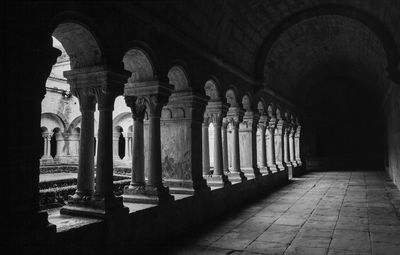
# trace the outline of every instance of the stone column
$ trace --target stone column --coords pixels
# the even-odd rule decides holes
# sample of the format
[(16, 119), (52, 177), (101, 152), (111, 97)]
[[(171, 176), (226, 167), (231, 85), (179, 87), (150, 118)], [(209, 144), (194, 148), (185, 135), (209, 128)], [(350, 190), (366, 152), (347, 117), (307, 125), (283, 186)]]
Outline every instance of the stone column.
[(204, 118), (204, 122), (202, 124), (202, 170), (203, 176), (207, 176), (210, 175), (210, 163), (209, 144), (209, 134), (208, 130), (209, 126), (209, 122), (207, 118)]
[(228, 143), (227, 130), (228, 123), (225, 117), (222, 122), (222, 126), (221, 130), (222, 134), (222, 158), (223, 164), (222, 170), (224, 173), (228, 173), (229, 171), (228, 151)]
[[(80, 88), (71, 90), (74, 95), (78, 97), (80, 105), (81, 117), (81, 124), (79, 148), (78, 174), (77, 183), (77, 189), (71, 200), (68, 202), (71, 204), (80, 204), (91, 199), (94, 189), (94, 138), (94, 114), (96, 101), (95, 96), (95, 92), (93, 88)], [(63, 208), (61, 209), (61, 213), (69, 213)]]
[(299, 166), (300, 166), (304, 165), (302, 164), (300, 148), (300, 139), (301, 127), (298, 122), (297, 124), (297, 128), (296, 128), (294, 140), (295, 140), (295, 155), (296, 161)]
[(228, 175), (229, 180), (233, 182), (240, 181), (244, 181), (248, 179), (241, 170), (240, 163), (240, 154), (239, 131), (239, 126), (244, 114), (240, 107), (236, 106), (231, 106), (227, 113), (226, 120), (230, 123), (232, 132), (232, 146), (231, 144), (232, 152), (232, 167)]
[(157, 81), (139, 82), (129, 82), (125, 84), (124, 93), (125, 97), (137, 97), (136, 104), (145, 105), (149, 121), (148, 134), (148, 154), (145, 158), (147, 163), (148, 180), (144, 189), (137, 189), (133, 191), (127, 196), (123, 198), (132, 202), (151, 203), (160, 203), (173, 200), (175, 198), (169, 194), (169, 189), (163, 186), (162, 179), (161, 149), (160, 124), (161, 110), (166, 104), (174, 86)]
[[(117, 86), (111, 86), (112, 84), (107, 83), (102, 87), (96, 88), (96, 94), (98, 103), (99, 117), (98, 140), (97, 166), (96, 171), (96, 181), (94, 199), (95, 205), (104, 210), (104, 213), (108, 213), (115, 210), (123, 208), (122, 198), (116, 198), (113, 193), (113, 146), (112, 136), (113, 132), (112, 117), (113, 108), (115, 99), (118, 94), (117, 90), (112, 89)], [(113, 73), (112, 78), (116, 79), (121, 78), (121, 86), (123, 83), (123, 77), (119, 77)], [(107, 73), (105, 78), (109, 78), (110, 73)]]
[(56, 150), (56, 154), (54, 158), (54, 161), (58, 163), (66, 163), (61, 161), (63, 161), (63, 156), (65, 155), (64, 151), (65, 141), (64, 133), (63, 133), (60, 131), (53, 135), (57, 136), (56, 137), (56, 144), (57, 142)]
[(133, 96), (126, 96), (125, 99), (127, 106), (131, 108), (133, 121), (133, 126), (132, 147), (129, 149), (132, 150), (132, 159), (131, 180), (130, 185), (125, 187), (123, 197), (125, 201), (134, 201), (134, 195), (138, 193), (136, 192), (142, 190), (144, 191), (145, 187), (144, 160), (144, 127), (143, 123), (145, 112), (145, 106), (143, 101), (137, 101), (137, 98)]
[(220, 101), (209, 101), (206, 110), (207, 117), (208, 117), (214, 128), (214, 170), (212, 176), (207, 177), (207, 181), (210, 186), (216, 186), (220, 187), (229, 185), (231, 184), (223, 171), (223, 166), (222, 143), (222, 138), (221, 133), (222, 121), (226, 113), (227, 107), (225, 104)]
[(275, 156), (276, 162), (278, 169), (282, 171), (287, 170), (287, 167), (284, 161), (284, 143), (283, 139), (284, 133), (284, 121), (279, 117), (278, 117), (274, 135), (275, 143)]
[[(80, 138), (78, 183), (78, 188), (76, 193), (68, 204), (61, 209), (60, 213), (83, 215), (104, 218), (112, 214), (122, 212), (127, 214), (127, 208), (123, 208), (122, 198), (116, 198), (113, 193), (113, 170), (112, 137), (112, 113), (115, 96), (122, 93), (123, 84), (127, 77), (122, 71), (115, 72), (104, 66), (98, 66), (88, 69), (78, 70), (72, 70), (64, 73), (70, 83), (72, 90), (80, 99), (82, 116)], [(97, 146), (98, 150), (97, 157), (96, 180), (96, 184), (93, 197), (92, 197), (94, 180), (93, 166), (94, 158), (94, 111), (96, 99), (97, 99), (99, 112), (99, 121)]]
[(266, 129), (269, 121), (267, 116), (262, 113), (260, 114), (262, 114), (260, 118), (258, 123), (258, 127), (260, 131), (261, 135), (260, 136), (261, 142), (261, 146), (260, 165), (260, 172), (263, 174), (267, 174), (271, 171), (268, 169), (267, 162), (267, 156), (266, 137)]
[(257, 129), (258, 117), (252, 110), (247, 110), (243, 116), (243, 120), (240, 124), (239, 133), (240, 131), (240, 157), (241, 169), (245, 175), (248, 179), (254, 178), (260, 175), (260, 171), (257, 166), (257, 152), (256, 135)]
[(112, 142), (113, 158), (114, 162), (120, 162), (121, 160), (120, 156), (119, 155), (119, 140), (121, 133), (116, 131), (113, 131), (112, 136)]
[(291, 127), (285, 123), (284, 125), (283, 132), (283, 141), (284, 145), (283, 158), (285, 164), (288, 170), (289, 179), (293, 177), (293, 166), (290, 161), (290, 143), (289, 139), (291, 131)]
[(278, 169), (275, 158), (275, 138), (274, 140), (275, 134), (275, 119), (274, 119), (270, 121), (267, 128), (267, 141), (266, 143), (268, 148), (267, 151), (268, 154), (267, 159), (268, 168), (269, 168), (271, 172), (276, 172)]
[(130, 162), (131, 160), (132, 154), (131, 156), (132, 142), (132, 133), (130, 132), (124, 132), (125, 142), (125, 155), (123, 159), (124, 162)]
[(290, 133), (289, 136), (289, 143), (290, 157), (290, 161), (293, 166), (293, 167), (297, 167), (298, 165), (296, 161), (295, 154), (295, 142), (294, 135), (295, 137), (296, 127), (294, 126), (293, 125)]

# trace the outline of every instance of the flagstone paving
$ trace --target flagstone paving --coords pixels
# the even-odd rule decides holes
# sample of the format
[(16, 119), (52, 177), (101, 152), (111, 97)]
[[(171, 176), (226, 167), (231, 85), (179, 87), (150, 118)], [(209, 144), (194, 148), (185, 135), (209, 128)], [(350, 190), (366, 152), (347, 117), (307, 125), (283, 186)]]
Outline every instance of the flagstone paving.
[(165, 248), (165, 254), (285, 254), (307, 255), (320, 254), (327, 255), (342, 254), (346, 255), (363, 254), (383, 255), (387, 254), (400, 255), (400, 192), (382, 172), (358, 172), (314, 172), (295, 179), (290, 184), (228, 216), (217, 224), (212, 224), (208, 229), (176, 244)]

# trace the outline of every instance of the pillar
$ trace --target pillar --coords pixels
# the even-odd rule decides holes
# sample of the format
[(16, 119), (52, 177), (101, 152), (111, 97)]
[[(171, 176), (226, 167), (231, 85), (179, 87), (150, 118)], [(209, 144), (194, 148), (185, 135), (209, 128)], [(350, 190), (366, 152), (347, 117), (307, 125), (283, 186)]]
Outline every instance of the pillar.
[(202, 170), (203, 176), (211, 175), (210, 174), (210, 163), (209, 144), (209, 131), (208, 133), (209, 124), (208, 119), (205, 118), (203, 123), (202, 124)]
[(275, 158), (278, 169), (282, 171), (287, 170), (287, 167), (284, 160), (284, 127), (283, 120), (278, 118), (277, 122), (274, 135), (275, 143)]
[(301, 154), (300, 150), (301, 148), (300, 144), (300, 140), (301, 126), (299, 125), (298, 124), (296, 129), (295, 136), (295, 153), (296, 161), (299, 166), (302, 166)]
[(245, 112), (243, 117), (243, 121), (241, 122), (239, 127), (240, 139), (240, 157), (241, 169), (244, 173), (247, 178), (254, 178), (260, 175), (260, 172), (257, 166), (257, 150), (256, 137), (258, 118), (253, 111), (249, 110)]
[(227, 127), (229, 123), (227, 122), (226, 118), (224, 118), (222, 124), (221, 133), (222, 131), (222, 160), (223, 164), (222, 170), (224, 173), (228, 173), (229, 172), (229, 168), (228, 151), (228, 140), (227, 131)]
[(290, 129), (289, 139), (289, 143), (290, 157), (290, 161), (294, 168), (298, 166), (296, 161), (295, 154), (295, 133), (296, 127), (294, 126), (293, 125), (291, 131)]
[(113, 131), (112, 136), (112, 148), (113, 158), (115, 162), (120, 162), (121, 160), (120, 156), (119, 155), (119, 140), (121, 133), (122, 132), (117, 131)]
[(77, 189), (72, 199), (77, 201), (90, 199), (94, 190), (94, 155), (94, 115), (96, 100), (94, 90), (90, 88), (84, 88), (80, 89), (72, 90), (73, 94), (78, 97), (80, 105), (81, 117), (81, 124), (79, 148), (78, 172), (77, 183)]
[[(104, 218), (112, 214), (119, 213), (127, 213), (127, 208), (123, 208), (122, 198), (116, 198), (113, 193), (113, 164), (112, 131), (112, 115), (115, 96), (122, 93), (122, 88), (127, 76), (110, 70), (107, 66), (98, 66), (91, 69), (79, 69), (63, 72), (71, 86), (71, 90), (76, 94), (80, 101), (82, 115), (80, 137), (78, 174), (78, 182), (76, 194), (72, 198), (60, 211), (62, 214), (81, 215)], [(94, 158), (94, 110), (96, 101), (98, 102), (99, 118), (99, 123), (97, 135), (97, 151), (96, 184), (94, 190), (94, 174), (93, 170)]]
[(207, 176), (207, 183), (211, 186), (223, 187), (228, 186), (231, 184), (223, 171), (223, 155), (222, 134), (221, 130), (222, 126), (222, 122), (225, 114), (226, 114), (227, 108), (226, 104), (220, 101), (209, 101), (207, 105), (205, 114), (209, 120), (213, 124), (214, 132), (214, 170), (212, 176)]
[(260, 154), (261, 152), (260, 159), (260, 172), (263, 174), (267, 174), (271, 171), (268, 169), (267, 160), (267, 154), (266, 135), (266, 131), (269, 120), (267, 115), (260, 113), (261, 114), (262, 114), (260, 118), (258, 123), (258, 127), (260, 131), (261, 149)]
[(271, 172), (276, 172), (278, 169), (275, 158), (275, 138), (274, 140), (275, 134), (275, 125), (274, 121), (270, 121), (267, 128), (267, 142), (266, 140), (267, 147), (267, 151), (268, 155), (267, 156), (267, 160), (268, 168), (269, 168)]
[[(201, 94), (190, 89), (174, 91), (169, 98), (168, 103), (163, 109), (161, 130), (162, 156), (163, 160), (162, 165), (164, 183), (170, 188), (170, 192), (176, 194), (190, 194), (195, 195), (210, 190), (203, 176), (203, 163), (205, 159), (205, 174), (207, 175), (209, 171), (208, 138), (208, 120), (204, 118), (204, 113), (207, 102), (207, 98)], [(207, 148), (205, 152), (203, 146), (198, 146), (205, 141)], [(204, 158), (200, 155), (207, 154)]]
[[(148, 178), (146, 185), (135, 189), (126, 189), (125, 191), (124, 200), (129, 202), (152, 203), (161, 203), (174, 200), (174, 197), (169, 194), (169, 189), (163, 185), (162, 178), (161, 150), (160, 119), (162, 109), (166, 104), (174, 86), (157, 81), (139, 82), (129, 82), (125, 84), (124, 92), (125, 98), (136, 97), (135, 106), (142, 109), (145, 108), (148, 118), (148, 152), (145, 156)], [(136, 156), (135, 154), (132, 165), (136, 168), (136, 163), (142, 163), (135, 160)], [(133, 147), (138, 142), (134, 140), (133, 143)], [(143, 180), (140, 171), (140, 182)], [(139, 129), (139, 126), (135, 120), (135, 124)]]
[(289, 139), (291, 131), (291, 127), (285, 124), (283, 131), (283, 140), (284, 146), (283, 157), (284, 163), (286, 166), (288, 170), (289, 179), (293, 177), (293, 165), (291, 164), (290, 157), (290, 143)]

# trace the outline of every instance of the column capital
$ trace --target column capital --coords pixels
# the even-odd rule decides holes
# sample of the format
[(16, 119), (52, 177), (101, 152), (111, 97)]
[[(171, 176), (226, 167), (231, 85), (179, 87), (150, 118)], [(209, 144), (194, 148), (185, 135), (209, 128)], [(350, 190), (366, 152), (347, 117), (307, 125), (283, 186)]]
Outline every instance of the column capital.
[(206, 109), (205, 115), (209, 120), (211, 123), (216, 124), (220, 126), (222, 125), (222, 121), (226, 114), (228, 109), (228, 105), (220, 101), (209, 101), (207, 106)]
[(139, 101), (138, 98), (135, 96), (125, 96), (125, 100), (126, 104), (131, 110), (133, 119), (136, 120), (143, 120), (145, 115), (146, 107), (144, 101), (142, 97)]
[(80, 109), (81, 112), (88, 111), (94, 112), (95, 110), (96, 98), (96, 94), (95, 89), (91, 87), (87, 87), (75, 88), (71, 87), (71, 93), (79, 99)]
[(125, 84), (124, 91), (124, 96), (136, 96), (140, 102), (141, 99), (145, 104), (148, 114), (151, 115), (160, 117), (162, 108), (168, 103), (169, 96), (170, 96), (173, 90), (174, 86), (169, 84), (158, 81), (148, 81), (144, 82), (136, 82), (138, 83), (130, 82)]

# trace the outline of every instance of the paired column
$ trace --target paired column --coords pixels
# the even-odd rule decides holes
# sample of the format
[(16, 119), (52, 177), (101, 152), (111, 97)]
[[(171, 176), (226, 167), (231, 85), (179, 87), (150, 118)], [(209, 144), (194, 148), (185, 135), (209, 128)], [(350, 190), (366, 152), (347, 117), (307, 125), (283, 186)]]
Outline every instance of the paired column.
[[(111, 71), (105, 67), (100, 66), (89, 70), (73, 70), (65, 73), (66, 76), (72, 87), (74, 92), (80, 100), (82, 115), (79, 154), (79, 163), (77, 191), (66, 206), (63, 207), (60, 212), (66, 214), (76, 214), (103, 218), (113, 213), (120, 212), (127, 213), (127, 208), (123, 208), (122, 198), (116, 198), (113, 193), (113, 173), (112, 114), (115, 97), (122, 92), (122, 84), (126, 80), (126, 76)], [(99, 120), (97, 146), (97, 160), (95, 188), (93, 191), (94, 181), (94, 112), (96, 100), (98, 104)]]
[(240, 130), (239, 128), (240, 136), (240, 157), (241, 169), (244, 173), (247, 178), (254, 178), (260, 175), (260, 172), (257, 166), (257, 150), (256, 137), (258, 118), (255, 113), (249, 110), (244, 113), (243, 120), (240, 124)]
[(213, 124), (214, 132), (214, 170), (212, 176), (207, 176), (207, 181), (210, 186), (216, 186), (220, 187), (229, 185), (231, 184), (228, 179), (223, 170), (223, 153), (222, 134), (221, 130), (222, 126), (222, 122), (227, 110), (227, 106), (223, 103), (219, 101), (210, 101), (207, 106), (205, 114), (209, 120)]
[[(160, 120), (162, 107), (167, 103), (170, 94), (174, 86), (156, 81), (149, 81), (151, 82), (131, 83), (125, 83), (124, 95), (128, 99), (127, 104), (132, 110), (134, 118), (134, 139), (133, 143), (132, 178), (131, 185), (124, 190), (124, 201), (146, 203), (158, 203), (173, 200), (173, 196), (169, 195), (169, 189), (163, 186), (162, 179), (161, 151)], [(148, 155), (144, 156), (144, 149), (142, 137), (143, 137), (143, 114), (146, 110), (149, 122), (148, 133)], [(144, 157), (147, 161), (148, 175), (147, 183), (144, 186)], [(141, 116), (136, 118), (136, 114)]]
[(51, 139), (52, 135), (51, 133), (46, 131), (47, 132), (43, 132), (42, 135), (44, 143), (44, 152), (42, 158), (42, 160), (48, 160), (52, 159), (51, 154)]
[(291, 131), (291, 127), (284, 123), (283, 132), (283, 140), (284, 144), (283, 149), (284, 147), (283, 156), (284, 164), (288, 170), (288, 174), (289, 178), (292, 178), (293, 176), (293, 166), (290, 161), (290, 145), (289, 138)]

